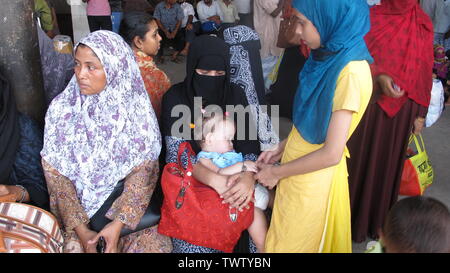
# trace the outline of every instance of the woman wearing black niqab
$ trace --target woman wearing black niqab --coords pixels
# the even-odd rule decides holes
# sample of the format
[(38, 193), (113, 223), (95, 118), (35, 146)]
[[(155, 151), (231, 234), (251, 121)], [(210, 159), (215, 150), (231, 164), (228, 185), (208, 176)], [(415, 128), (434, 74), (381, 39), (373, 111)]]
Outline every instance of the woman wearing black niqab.
[[(186, 121), (194, 124), (194, 113), (202, 110), (197, 108), (205, 108), (210, 105), (219, 105), (225, 113), (227, 105), (237, 106), (241, 104), (244, 108), (249, 105), (245, 94), (240, 87), (231, 83), (230, 78), (230, 61), (229, 48), (224, 41), (216, 37), (206, 35), (197, 37), (193, 42), (187, 58), (186, 77), (184, 81), (173, 86), (164, 94), (162, 105), (162, 132), (164, 137), (166, 152), (166, 163), (176, 162), (179, 145), (187, 140), (197, 154), (201, 150), (198, 144), (193, 139), (193, 130), (190, 130), (190, 141), (180, 135), (176, 136), (172, 134), (172, 127), (176, 125), (180, 117), (171, 117), (172, 109), (177, 106), (188, 107), (191, 114), (190, 121)], [(244, 210), (253, 195), (255, 181), (252, 173), (246, 171), (237, 182), (230, 187), (226, 187), (227, 182), (234, 181), (237, 176), (221, 176), (198, 164), (194, 164), (194, 175), (199, 181), (211, 187), (224, 197), (225, 201), (231, 205), (238, 205)], [(249, 127), (254, 125), (248, 120), (252, 117), (246, 116), (245, 140), (234, 140), (233, 144), (236, 151), (242, 153), (245, 160), (255, 161), (260, 152), (260, 145), (258, 139), (249, 140)], [(190, 244), (184, 241), (172, 238), (174, 252), (219, 252), (216, 250)], [(241, 239), (240, 247), (235, 251), (249, 251)], [(194, 104), (194, 97), (201, 97), (202, 106)], [(244, 202), (238, 200), (245, 196)]]

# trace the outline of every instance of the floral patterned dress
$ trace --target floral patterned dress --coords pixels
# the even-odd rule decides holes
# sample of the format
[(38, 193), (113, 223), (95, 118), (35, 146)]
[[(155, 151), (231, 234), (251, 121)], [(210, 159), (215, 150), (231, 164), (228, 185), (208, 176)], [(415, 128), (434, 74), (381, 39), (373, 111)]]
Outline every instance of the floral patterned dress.
[(135, 56), (139, 66), (143, 80), (144, 80), (145, 87), (149, 96), (154, 110), (158, 120), (160, 120), (161, 112), (161, 104), (162, 98), (165, 93), (171, 86), (170, 80), (166, 74), (161, 70), (157, 67), (152, 57), (147, 55), (141, 51), (135, 52)]
[[(80, 225), (89, 223), (89, 218), (80, 203), (78, 199), (74, 185), (68, 178), (62, 175), (44, 160), (42, 160), (46, 181), (49, 191), (51, 212), (55, 215), (64, 231), (64, 253), (83, 253), (84, 251), (81, 242), (75, 233), (74, 228)], [(116, 199), (106, 215), (106, 217), (112, 220), (116, 219), (124, 223), (126, 228), (135, 229), (147, 207), (156, 184), (159, 172), (158, 161), (146, 161), (142, 164), (134, 168), (132, 172), (125, 178), (125, 182), (124, 191), (120, 197)], [(120, 238), (118, 245), (118, 251), (124, 253), (170, 253), (172, 250), (172, 244), (170, 238), (157, 233), (157, 225), (152, 227), (139, 231), (130, 234)]]

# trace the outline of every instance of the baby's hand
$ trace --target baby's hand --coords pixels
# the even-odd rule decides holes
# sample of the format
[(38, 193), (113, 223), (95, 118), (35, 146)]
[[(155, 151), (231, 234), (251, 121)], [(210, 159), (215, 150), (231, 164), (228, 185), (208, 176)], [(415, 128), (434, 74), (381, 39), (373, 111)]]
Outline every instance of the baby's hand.
[(258, 171), (258, 169), (256, 163), (252, 161), (246, 160), (248, 161), (244, 161), (244, 164), (248, 172), (249, 171), (257, 173)]

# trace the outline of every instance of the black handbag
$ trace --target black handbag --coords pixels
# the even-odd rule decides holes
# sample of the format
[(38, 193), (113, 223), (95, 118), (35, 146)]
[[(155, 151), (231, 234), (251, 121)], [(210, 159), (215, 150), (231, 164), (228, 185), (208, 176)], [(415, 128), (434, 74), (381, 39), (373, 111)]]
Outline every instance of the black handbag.
[[(163, 198), (163, 194), (161, 186), (160, 181), (158, 181), (152, 196), (148, 207), (141, 219), (135, 230), (131, 230), (126, 228), (121, 229), (120, 237), (151, 227), (158, 224), (160, 219), (160, 214)], [(105, 217), (106, 214), (111, 207), (113, 203), (122, 193), (124, 189), (124, 180), (120, 180), (111, 194), (97, 212), (90, 218), (90, 222), (89, 224), (91, 229), (96, 232), (100, 232), (111, 220)]]

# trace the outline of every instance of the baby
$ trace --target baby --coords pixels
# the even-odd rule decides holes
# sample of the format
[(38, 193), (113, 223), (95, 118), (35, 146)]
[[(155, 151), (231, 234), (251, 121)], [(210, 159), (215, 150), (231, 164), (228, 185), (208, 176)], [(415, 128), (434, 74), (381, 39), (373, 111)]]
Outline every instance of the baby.
[[(244, 171), (248, 171), (257, 172), (256, 162), (244, 160), (241, 153), (236, 153), (233, 149), (233, 145), (232, 141), (236, 130), (234, 122), (223, 115), (213, 114), (209, 117), (204, 116), (197, 121), (195, 125), (195, 139), (199, 141), (200, 146), (202, 150), (197, 156), (198, 162), (216, 173), (224, 175), (232, 175)], [(268, 205), (269, 201), (269, 194), (267, 189), (258, 183), (255, 188), (255, 209), (253, 222), (248, 229), (249, 233), (259, 252), (264, 252), (264, 247), (267, 230), (267, 224), (264, 212)]]

